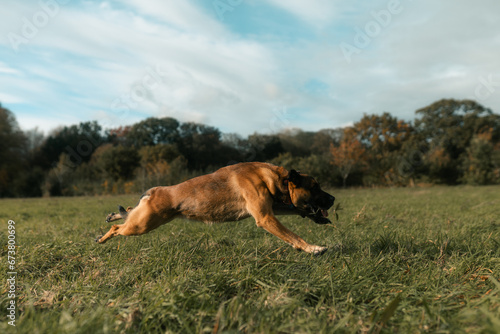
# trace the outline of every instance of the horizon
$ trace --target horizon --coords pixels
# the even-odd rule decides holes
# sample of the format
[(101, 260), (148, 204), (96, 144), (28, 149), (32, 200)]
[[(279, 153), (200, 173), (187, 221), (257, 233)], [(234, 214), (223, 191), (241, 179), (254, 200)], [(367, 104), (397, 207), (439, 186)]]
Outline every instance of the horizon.
[(101, 1), (32, 0), (20, 2), (7, 0), (0, 22), (0, 72), (4, 79), (0, 85), (0, 102), (15, 115), (21, 129), (25, 131), (37, 127), (47, 135), (56, 128), (96, 120), (106, 129), (130, 125), (150, 117), (172, 117), (182, 122), (196, 122), (215, 127), (223, 133), (237, 133), (244, 137), (254, 133), (266, 134), (288, 129), (311, 131), (340, 128), (353, 124), (365, 114), (381, 114), (385, 112), (408, 122), (415, 118), (415, 111), (443, 98), (472, 99), (495, 112), (500, 104), (500, 79), (496, 56), (500, 51), (500, 32), (496, 27), (495, 15), (500, 9), (500, 3), (490, 0), (475, 6), (463, 0), (450, 3), (435, 3), (428, 1), (394, 0), (350, 3), (321, 0), (306, 2), (296, 0), (283, 3), (276, 0), (203, 1), (199, 0), (166, 3), (154, 0)]
[[(293, 136), (300, 132), (305, 133), (317, 133), (332, 130), (345, 130), (346, 128), (353, 127), (366, 116), (382, 116), (386, 113), (399, 121), (403, 121), (410, 126), (414, 126), (414, 121), (418, 119), (416, 112), (420, 109), (426, 108), (442, 101), (451, 100), (443, 98), (433, 102), (429, 105), (420, 107), (414, 111), (414, 117), (411, 119), (402, 119), (388, 112), (384, 112), (368, 114), (364, 113), (360, 118), (347, 124), (336, 127), (323, 127), (316, 130), (309, 130), (299, 127), (286, 127), (285, 124), (289, 124), (288, 115), (282, 112), (275, 112), (273, 117), (269, 120), (267, 128), (260, 129), (264, 131), (256, 131), (243, 134), (233, 131), (227, 132), (215, 126), (201, 122), (186, 121), (182, 121), (174, 117), (168, 116), (161, 117), (151, 116), (126, 125), (113, 126), (109, 127), (108, 118), (102, 122), (97, 119), (91, 119), (70, 124), (60, 125), (43, 132), (39, 127), (28, 129), (24, 129), (18, 124), (21, 131), (26, 132), (33, 131), (42, 134), (45, 139), (57, 133), (61, 130), (73, 126), (78, 126), (82, 123), (95, 122), (101, 127), (102, 134), (108, 131), (131, 128), (135, 125), (148, 119), (153, 119), (172, 118), (179, 122), (179, 126), (185, 123), (192, 123), (215, 128), (219, 132), (221, 136), (228, 135), (235, 135), (243, 138), (247, 138), (252, 135), (263, 135), (278, 136), (281, 134), (288, 134)], [(474, 100), (454, 100), (457, 101), (471, 101), (477, 103), (482, 106), (480, 103)], [(493, 114), (498, 114), (492, 109), (484, 107)], [(0, 102), (0, 108), (5, 108), (13, 112), (7, 108)]]

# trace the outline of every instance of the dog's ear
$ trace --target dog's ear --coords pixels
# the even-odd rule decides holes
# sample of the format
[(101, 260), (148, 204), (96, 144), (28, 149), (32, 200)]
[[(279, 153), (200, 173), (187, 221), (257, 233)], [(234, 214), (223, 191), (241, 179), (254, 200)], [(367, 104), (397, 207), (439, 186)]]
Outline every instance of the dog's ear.
[(299, 172), (295, 171), (297, 170), (292, 169), (289, 173), (288, 177), (289, 181), (290, 182), (291, 182), (297, 186), (301, 186), (300, 185), (301, 178)]

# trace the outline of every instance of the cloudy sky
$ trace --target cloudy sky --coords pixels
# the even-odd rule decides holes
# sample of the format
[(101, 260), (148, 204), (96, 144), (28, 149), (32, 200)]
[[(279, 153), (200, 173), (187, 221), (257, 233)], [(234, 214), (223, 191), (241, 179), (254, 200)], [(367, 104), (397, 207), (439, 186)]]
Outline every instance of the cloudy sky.
[(224, 132), (235, 132), (245, 135), (255, 132), (268, 133), (295, 127), (311, 130), (344, 126), (360, 119), (365, 114), (387, 112), (407, 120), (413, 119), (415, 110), (442, 98), (472, 98), (496, 112), (500, 112), (500, 0), (462, 1), (398, 0), (351, 1), (329, 0), (160, 0), (87, 1), (67, 0), (3, 0), (0, 16), (0, 104), (14, 112), (23, 130), (38, 127), (46, 132), (58, 126), (96, 119), (106, 128), (130, 124), (149, 117), (173, 117), (183, 121), (194, 121), (216, 126)]

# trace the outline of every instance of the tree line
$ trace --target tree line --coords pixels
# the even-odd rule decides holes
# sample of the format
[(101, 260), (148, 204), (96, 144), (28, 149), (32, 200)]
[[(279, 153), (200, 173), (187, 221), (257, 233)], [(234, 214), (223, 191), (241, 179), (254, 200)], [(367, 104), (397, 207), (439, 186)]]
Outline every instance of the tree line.
[(189, 122), (183, 123), (173, 118), (150, 118), (129, 126), (105, 129), (95, 121), (57, 128), (46, 135), (36, 129), (22, 132), (12, 112), (0, 105), (0, 197), (72, 196), (105, 194), (138, 193), (156, 185), (171, 185), (230, 164), (246, 161), (265, 161), (314, 175), (323, 185), (332, 187), (361, 186), (413, 186), (417, 184), (466, 184), (483, 185), (500, 183), (500, 116), (475, 101), (444, 99), (416, 111), (416, 118), (409, 122), (397, 118), (388, 113), (377, 115), (365, 115), (350, 127), (309, 132), (298, 129), (289, 129), (273, 134), (254, 133), (245, 138), (235, 133), (223, 133), (215, 127)]

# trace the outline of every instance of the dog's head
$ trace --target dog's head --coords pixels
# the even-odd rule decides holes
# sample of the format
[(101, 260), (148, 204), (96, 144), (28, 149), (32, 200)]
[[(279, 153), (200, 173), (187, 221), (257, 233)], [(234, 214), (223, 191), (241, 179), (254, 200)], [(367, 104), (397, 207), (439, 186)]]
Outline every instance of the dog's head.
[(291, 170), (288, 175), (288, 181), (289, 183), (288, 188), (291, 201), (294, 206), (305, 216), (307, 216), (315, 221), (315, 222), (323, 224), (330, 221), (326, 218), (328, 214), (327, 210), (333, 206), (335, 198), (331, 195), (322, 190), (318, 182), (312, 177), (305, 174), (301, 174), (295, 170)]

